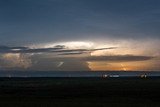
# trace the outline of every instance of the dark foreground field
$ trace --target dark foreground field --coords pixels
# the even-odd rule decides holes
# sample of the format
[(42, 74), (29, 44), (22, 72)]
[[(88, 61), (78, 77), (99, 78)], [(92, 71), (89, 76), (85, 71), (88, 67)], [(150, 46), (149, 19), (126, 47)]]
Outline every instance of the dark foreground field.
[(19, 107), (86, 107), (84, 106), (93, 107), (147, 107), (160, 107), (160, 78), (148, 78), (144, 79), (136, 78), (110, 78), (106, 79), (100, 78), (0, 78), (0, 107), (5, 107), (12, 106)]

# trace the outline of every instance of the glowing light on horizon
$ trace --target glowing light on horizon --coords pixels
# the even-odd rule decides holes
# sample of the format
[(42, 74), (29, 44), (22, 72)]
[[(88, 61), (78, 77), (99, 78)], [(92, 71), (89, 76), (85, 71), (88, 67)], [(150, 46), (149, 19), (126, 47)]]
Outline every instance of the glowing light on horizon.
[(127, 70), (122, 63), (121, 65), (124, 71), (128, 71)]

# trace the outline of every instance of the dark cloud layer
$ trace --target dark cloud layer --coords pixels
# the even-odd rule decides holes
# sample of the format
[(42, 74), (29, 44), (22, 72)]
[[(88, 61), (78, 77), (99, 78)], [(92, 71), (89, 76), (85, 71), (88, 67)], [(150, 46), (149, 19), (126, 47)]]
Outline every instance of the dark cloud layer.
[(0, 21), (1, 25), (0, 30), (0, 36), (1, 44), (25, 44), (46, 42), (57, 41), (61, 41), (86, 40), (103, 38), (122, 39), (126, 39), (130, 38), (138, 40), (138, 39), (151, 38), (159, 38), (160, 32), (158, 28), (160, 27), (160, 0), (131, 0), (133, 1), (125, 0), (66, 0), (39, 0), (38, 2), (34, 0), (15, 0), (17, 1), (9, 0), (0, 0)]
[(25, 53), (23, 54), (28, 53), (61, 53), (58, 55), (68, 55), (73, 54), (71, 55), (76, 54), (82, 54), (87, 52), (91, 52), (101, 50), (115, 49), (116, 47), (103, 48), (93, 49), (68, 49), (63, 45), (57, 45), (52, 48), (38, 48), (32, 49), (28, 47), (12, 47), (4, 46), (0, 46), (0, 53)]
[(84, 60), (89, 61), (108, 61), (121, 62), (119, 61), (125, 62), (140, 61), (150, 60), (154, 58), (155, 57), (149, 56), (142, 56), (128, 55), (115, 55), (111, 56), (92, 56), (84, 58)]
[(78, 57), (60, 57), (48, 58), (44, 58), (44, 60), (48, 60), (48, 61), (52, 62), (56, 61), (54, 62), (62, 62), (60, 61), (64, 62), (62, 61), (69, 62), (73, 62), (80, 61), (85, 62), (83, 61), (87, 62), (85, 61), (93, 62), (91, 61), (96, 62), (100, 61), (111, 62), (128, 62), (141, 61), (145, 61), (154, 59), (156, 57), (150, 56), (134, 55), (115, 55), (109, 56), (105, 55), (107, 56), (94, 56)]

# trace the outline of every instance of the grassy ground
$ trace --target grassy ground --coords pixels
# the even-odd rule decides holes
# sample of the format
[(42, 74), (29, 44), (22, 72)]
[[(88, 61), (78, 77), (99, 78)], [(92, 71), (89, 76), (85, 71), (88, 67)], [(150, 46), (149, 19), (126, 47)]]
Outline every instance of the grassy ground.
[(70, 107), (80, 107), (84, 106), (99, 107), (160, 107), (160, 78), (148, 78), (144, 79), (136, 78), (110, 78), (106, 79), (100, 78), (0, 78), (0, 106), (3, 107), (15, 106), (18, 107)]

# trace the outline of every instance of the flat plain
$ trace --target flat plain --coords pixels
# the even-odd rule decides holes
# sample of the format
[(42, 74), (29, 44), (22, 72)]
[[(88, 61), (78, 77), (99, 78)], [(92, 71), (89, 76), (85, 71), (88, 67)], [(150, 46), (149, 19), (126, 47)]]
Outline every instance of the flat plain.
[(18, 107), (71, 107), (83, 107), (87, 106), (92, 107), (160, 107), (160, 78), (0, 78), (0, 107), (9, 107), (13, 106)]

